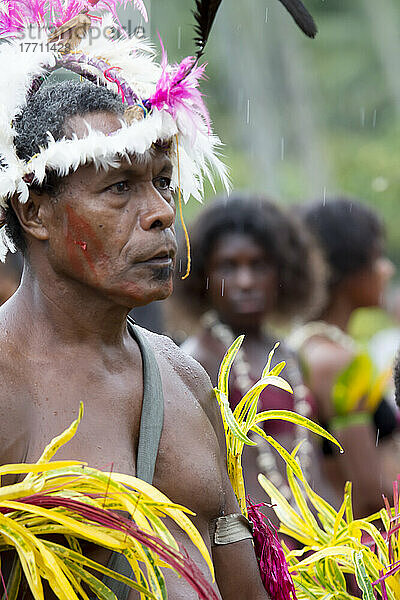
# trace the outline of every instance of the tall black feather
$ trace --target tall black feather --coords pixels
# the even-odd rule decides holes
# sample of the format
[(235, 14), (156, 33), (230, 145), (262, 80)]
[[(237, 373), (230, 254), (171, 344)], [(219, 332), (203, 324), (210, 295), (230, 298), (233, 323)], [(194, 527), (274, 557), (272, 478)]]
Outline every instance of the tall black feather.
[(309, 37), (314, 38), (317, 32), (317, 28), (313, 19), (311, 15), (300, 0), (279, 0), (284, 7), (285, 7), (301, 30)]
[(194, 28), (195, 34), (194, 40), (198, 49), (197, 48), (196, 56), (197, 60), (202, 56), (217, 12), (222, 0), (195, 0), (195, 7), (193, 13), (196, 23)]

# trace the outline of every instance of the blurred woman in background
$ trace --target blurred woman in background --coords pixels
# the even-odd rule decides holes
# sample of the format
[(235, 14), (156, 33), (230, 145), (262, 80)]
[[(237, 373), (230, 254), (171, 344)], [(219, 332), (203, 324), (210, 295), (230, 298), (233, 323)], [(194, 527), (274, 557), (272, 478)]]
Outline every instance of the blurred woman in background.
[[(190, 276), (183, 281), (177, 280), (174, 299), (187, 309), (195, 324), (193, 333), (181, 346), (204, 366), (215, 386), (217, 379), (219, 366), (226, 351), (237, 336), (245, 334), (244, 342), (231, 371), (229, 398), (231, 408), (235, 407), (243, 396), (260, 377), (270, 351), (279, 338), (282, 342), (274, 354), (272, 365), (284, 360), (287, 364), (281, 375), (292, 385), (294, 395), (270, 385), (261, 394), (258, 410), (289, 409), (310, 417), (313, 413), (308, 390), (304, 385), (296, 357), (272, 330), (271, 323), (275, 321), (288, 324), (293, 317), (303, 317), (320, 302), (323, 274), (319, 257), (310, 238), (291, 215), (263, 197), (232, 195), (228, 198), (222, 198), (210, 204), (193, 224), (190, 231), (193, 262)], [(243, 461), (247, 492), (255, 500), (266, 500), (265, 495), (256, 478), (261, 471), (289, 498), (289, 489), (286, 483), (286, 469), (283, 460), (261, 437), (257, 436), (258, 447), (245, 447)], [(264, 424), (264, 430), (275, 437), (286, 449), (292, 450), (300, 439), (305, 439), (300, 450), (300, 461), (311, 480), (319, 479), (317, 463), (312, 445), (305, 430), (285, 422), (271, 421)], [(181, 252), (181, 263), (185, 264), (185, 254)]]
[(339, 455), (329, 443), (324, 444), (326, 471), (339, 495), (343, 495), (344, 482), (353, 481), (354, 508), (357, 516), (365, 516), (382, 508), (382, 493), (390, 494), (398, 469), (396, 465), (398, 453), (384, 452), (397, 427), (396, 414), (387, 401), (382, 399), (382, 390), (376, 382), (374, 392), (368, 359), (348, 333), (349, 320), (355, 310), (361, 307), (375, 307), (380, 305), (385, 287), (394, 272), (393, 265), (384, 253), (384, 228), (376, 213), (359, 202), (351, 199), (340, 198), (313, 204), (299, 209), (301, 217), (321, 248), (329, 269), (328, 295), (323, 309), (316, 314), (317, 318), (296, 330), (290, 338), (291, 345), (301, 356), (306, 381), (316, 402), (318, 420), (340, 440), (345, 449), (345, 455)]

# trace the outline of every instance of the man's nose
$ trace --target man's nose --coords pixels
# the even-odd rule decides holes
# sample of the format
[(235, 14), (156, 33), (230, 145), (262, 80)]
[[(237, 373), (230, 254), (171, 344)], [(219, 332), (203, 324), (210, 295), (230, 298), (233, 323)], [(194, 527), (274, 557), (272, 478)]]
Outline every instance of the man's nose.
[(173, 225), (175, 217), (175, 206), (172, 199), (169, 201), (165, 198), (156, 190), (146, 190), (146, 198), (144, 202), (144, 208), (141, 215), (141, 226), (143, 230), (158, 229), (167, 229)]

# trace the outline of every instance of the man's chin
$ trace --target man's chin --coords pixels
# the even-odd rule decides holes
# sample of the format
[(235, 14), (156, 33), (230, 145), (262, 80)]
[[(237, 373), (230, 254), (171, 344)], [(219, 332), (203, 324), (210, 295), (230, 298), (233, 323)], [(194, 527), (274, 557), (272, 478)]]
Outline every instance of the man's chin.
[(173, 290), (172, 277), (169, 280), (156, 282), (152, 281), (151, 285), (147, 286), (128, 286), (124, 293), (128, 292), (126, 295), (127, 305), (131, 308), (140, 306), (144, 306), (152, 302), (166, 299), (171, 295)]

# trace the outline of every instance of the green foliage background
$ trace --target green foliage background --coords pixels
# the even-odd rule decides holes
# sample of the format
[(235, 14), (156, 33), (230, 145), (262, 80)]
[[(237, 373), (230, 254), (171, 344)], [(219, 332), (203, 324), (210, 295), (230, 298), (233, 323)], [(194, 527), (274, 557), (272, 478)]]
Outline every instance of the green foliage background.
[[(203, 86), (216, 131), (225, 143), (224, 154), (230, 167), (234, 189), (262, 192), (284, 204), (304, 202), (309, 199), (344, 193), (360, 198), (378, 210), (386, 224), (388, 236), (388, 254), (400, 268), (399, 204), (400, 188), (400, 1), (389, 0), (304, 0), (317, 22), (319, 32), (316, 40), (309, 40), (300, 32), (277, 0), (223, 0), (205, 55), (208, 79)], [(151, 7), (152, 38), (156, 40), (158, 31), (166, 45), (170, 61), (193, 53), (192, 3), (179, 0), (153, 0)], [(194, 201), (184, 209), (189, 222), (199, 209)], [(205, 202), (215, 195), (208, 187)]]

